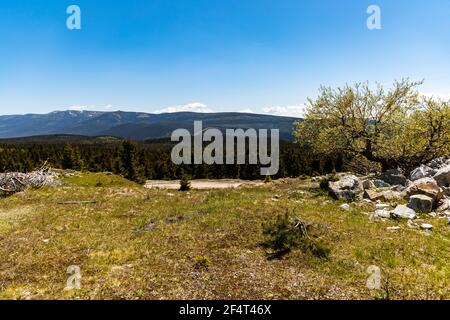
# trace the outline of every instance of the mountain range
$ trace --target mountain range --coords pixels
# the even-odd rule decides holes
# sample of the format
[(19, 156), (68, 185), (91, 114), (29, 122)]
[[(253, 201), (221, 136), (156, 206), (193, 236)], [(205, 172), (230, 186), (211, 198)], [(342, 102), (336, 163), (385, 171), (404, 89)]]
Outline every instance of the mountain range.
[(280, 139), (287, 140), (292, 140), (293, 123), (299, 119), (297, 118), (234, 112), (224, 113), (202, 113), (184, 112), (157, 114), (117, 111), (113, 112), (91, 111), (57, 111), (45, 114), (6, 115), (0, 117), (0, 139), (62, 134), (92, 136), (110, 136), (129, 139), (140, 140), (158, 139), (170, 137), (174, 129), (185, 128), (192, 132), (194, 120), (203, 120), (203, 128), (234, 129), (240, 128), (245, 129), (251, 128), (258, 129), (280, 129)]

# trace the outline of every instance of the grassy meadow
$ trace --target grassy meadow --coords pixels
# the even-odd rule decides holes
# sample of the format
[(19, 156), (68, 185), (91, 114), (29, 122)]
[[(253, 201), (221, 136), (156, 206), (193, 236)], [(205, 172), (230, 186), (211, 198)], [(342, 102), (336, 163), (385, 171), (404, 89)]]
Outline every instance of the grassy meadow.
[[(422, 221), (433, 223), (433, 231), (429, 234), (410, 228), (402, 221), (374, 221), (367, 217), (375, 210), (370, 203), (354, 203), (348, 212), (338, 208), (342, 203), (331, 199), (309, 180), (289, 179), (268, 183), (263, 186), (229, 190), (192, 191), (186, 192), (147, 189), (114, 175), (85, 173), (62, 178), (60, 187), (26, 191), (0, 200), (0, 299), (450, 299), (450, 229), (446, 220), (422, 216)], [(331, 250), (328, 257), (317, 257), (307, 251), (294, 250), (278, 259), (271, 259), (263, 245), (262, 224), (275, 219), (287, 211), (311, 225), (311, 235)], [(67, 268), (73, 264), (80, 267), (82, 277), (80, 290), (64, 290), (68, 277)], [(369, 275), (366, 268), (376, 264), (381, 270), (381, 289), (369, 290), (366, 285)], [(58, 204), (69, 201), (96, 201), (92, 204)], [(386, 229), (398, 225), (397, 232)]]

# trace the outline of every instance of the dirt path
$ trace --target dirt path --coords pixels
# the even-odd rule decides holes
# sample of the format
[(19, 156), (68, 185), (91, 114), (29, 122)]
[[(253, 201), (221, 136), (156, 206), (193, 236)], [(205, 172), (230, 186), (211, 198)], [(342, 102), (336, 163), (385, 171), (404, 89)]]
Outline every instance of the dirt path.
[[(257, 186), (264, 185), (264, 182), (260, 180), (255, 181), (251, 181), (235, 179), (220, 179), (216, 180), (206, 179), (201, 179), (197, 180), (191, 180), (191, 188), (204, 190), (211, 189), (229, 189), (236, 188), (244, 186)], [(148, 180), (145, 184), (145, 188), (174, 189), (179, 189), (180, 185), (180, 180), (172, 180), (168, 181), (162, 180)]]

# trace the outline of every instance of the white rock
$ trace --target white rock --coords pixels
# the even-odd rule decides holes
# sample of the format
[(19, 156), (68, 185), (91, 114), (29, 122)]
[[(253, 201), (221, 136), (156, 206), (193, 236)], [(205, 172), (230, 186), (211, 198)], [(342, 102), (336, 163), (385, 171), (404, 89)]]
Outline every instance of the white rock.
[(389, 227), (388, 226), (387, 231), (394, 232), (401, 230), (401, 227), (396, 226), (394, 227)]
[(350, 205), (348, 204), (342, 204), (340, 207), (341, 210), (345, 210), (346, 211), (350, 210)]
[(424, 224), (421, 224), (420, 228), (423, 230), (430, 230), (434, 227), (432, 225), (427, 223), (422, 223)]
[(377, 205), (376, 203), (376, 208), (379, 209), (386, 209), (390, 207), (390, 206), (389, 204), (379, 203)]
[(416, 217), (416, 212), (412, 209), (404, 205), (398, 205), (392, 212), (391, 210), (391, 215), (395, 218), (411, 219), (415, 219)]
[(375, 212), (375, 216), (380, 218), (384, 218), (389, 219), (391, 215), (389, 211), (387, 210), (376, 210)]

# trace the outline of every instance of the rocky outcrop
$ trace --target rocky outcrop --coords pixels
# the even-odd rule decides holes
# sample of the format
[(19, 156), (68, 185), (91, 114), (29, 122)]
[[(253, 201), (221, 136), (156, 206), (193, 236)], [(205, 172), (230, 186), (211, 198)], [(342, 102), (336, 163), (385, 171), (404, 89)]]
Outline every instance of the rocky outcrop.
[(353, 175), (345, 175), (335, 182), (329, 182), (329, 193), (335, 198), (340, 200), (351, 201), (357, 200), (362, 198), (362, 194), (364, 190), (362, 185), (362, 181), (357, 177)]
[(404, 190), (405, 198), (408, 199), (412, 196), (417, 195), (424, 195), (429, 197), (433, 199), (434, 203), (438, 203), (438, 201), (442, 199), (443, 195), (442, 189), (438, 185), (436, 181), (432, 178), (423, 178), (413, 182), (409, 187)]

